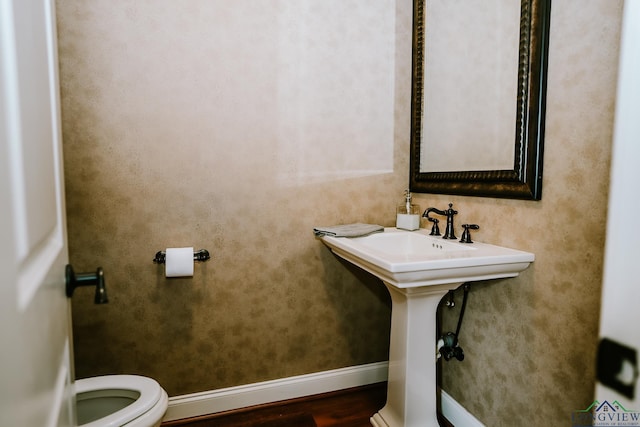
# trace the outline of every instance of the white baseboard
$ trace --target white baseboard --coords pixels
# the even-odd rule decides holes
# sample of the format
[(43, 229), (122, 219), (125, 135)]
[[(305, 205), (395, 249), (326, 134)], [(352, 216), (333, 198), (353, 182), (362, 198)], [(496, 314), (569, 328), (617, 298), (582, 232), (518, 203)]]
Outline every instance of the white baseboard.
[(163, 421), (167, 421), (210, 414), (262, 404), (334, 391), (386, 381), (388, 376), (388, 362), (379, 362), (370, 364), (344, 368), (245, 385), (173, 397), (169, 398), (169, 405)]
[[(179, 396), (169, 398), (169, 405), (163, 421), (168, 421), (205, 415), (257, 405), (302, 397), (387, 381), (388, 375), (388, 362), (379, 362), (365, 365), (356, 366), (321, 372), (262, 382)], [(441, 410), (443, 414), (454, 426), (475, 427), (485, 426), (449, 395), (441, 390)]]
[(441, 394), (441, 411), (445, 418), (454, 426), (467, 427), (486, 427), (478, 420), (461, 405), (447, 393), (443, 390), (439, 390)]

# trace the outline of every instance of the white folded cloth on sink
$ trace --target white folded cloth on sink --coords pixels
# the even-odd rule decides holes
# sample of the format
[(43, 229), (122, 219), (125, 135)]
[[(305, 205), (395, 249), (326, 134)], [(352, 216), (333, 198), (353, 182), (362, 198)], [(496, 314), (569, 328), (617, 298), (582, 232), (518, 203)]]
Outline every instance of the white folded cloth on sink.
[(379, 225), (359, 223), (352, 224), (348, 224), (325, 227), (318, 227), (314, 228), (314, 234), (317, 236), (346, 237), (360, 237), (375, 233), (384, 231), (384, 227)]

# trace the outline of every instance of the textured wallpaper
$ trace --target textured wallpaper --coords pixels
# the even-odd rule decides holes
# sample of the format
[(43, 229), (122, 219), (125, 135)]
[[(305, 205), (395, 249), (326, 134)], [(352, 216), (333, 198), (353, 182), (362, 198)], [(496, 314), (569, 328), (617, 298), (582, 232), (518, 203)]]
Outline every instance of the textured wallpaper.
[[(472, 286), (463, 322), (460, 341), (466, 357), (463, 362), (444, 362), (442, 377), (444, 389), (487, 426), (570, 426), (572, 411), (588, 407), (594, 400), (595, 365), (606, 220), (610, 157), (613, 124), (622, 1), (593, 1), (553, 0), (551, 17), (542, 200), (538, 202), (423, 195), (417, 200), (424, 206), (445, 207), (450, 200), (459, 211), (457, 223), (477, 223), (482, 228), (475, 233), (476, 239), (534, 252), (536, 261), (517, 278), (479, 283)], [(456, 309), (441, 308), (445, 331), (455, 331), (463, 293), (458, 290)]]
[[(396, 204), (408, 182), (412, 1), (223, 1), (59, 0), (58, 10), (64, 149), (71, 263), (78, 272), (104, 266), (111, 303), (94, 307), (90, 290), (76, 292), (73, 302), (75, 360), (77, 377), (109, 373), (134, 373), (156, 378), (172, 396), (378, 361), (387, 359), (390, 310), (389, 296), (380, 282), (336, 259), (311, 233), (313, 226), (361, 221), (394, 225)], [(552, 7), (543, 194), (540, 202), (423, 194), (415, 197), (422, 207), (444, 207), (451, 201), (459, 212), (455, 224), (479, 223), (475, 239), (535, 252), (537, 261), (518, 278), (473, 285), (460, 338), (467, 359), (442, 364), (442, 387), (487, 426), (568, 425), (571, 412), (592, 402), (621, 6), (622, 0), (554, 0)], [(211, 261), (196, 265), (193, 279), (164, 279), (161, 268), (151, 262), (155, 252), (169, 246), (193, 246), (211, 251)], [(458, 310), (443, 309), (444, 330), (454, 330)]]
[[(406, 137), (410, 63), (395, 61), (397, 47), (410, 46), (410, 26), (396, 30), (396, 6), (394, 1), (213, 1), (67, 0), (58, 2), (59, 47), (70, 257), (77, 272), (104, 267), (110, 304), (93, 306), (89, 289), (73, 299), (75, 360), (77, 377), (108, 373), (136, 373), (156, 378), (171, 396), (387, 360), (391, 302), (381, 282), (341, 264), (311, 232), (314, 226), (362, 221), (393, 225), (396, 203), (406, 185), (408, 141)], [(183, 246), (209, 249), (212, 260), (195, 266), (194, 278), (165, 279), (162, 267), (151, 263), (156, 251)], [(403, 24), (410, 20), (411, 8), (400, 11)]]

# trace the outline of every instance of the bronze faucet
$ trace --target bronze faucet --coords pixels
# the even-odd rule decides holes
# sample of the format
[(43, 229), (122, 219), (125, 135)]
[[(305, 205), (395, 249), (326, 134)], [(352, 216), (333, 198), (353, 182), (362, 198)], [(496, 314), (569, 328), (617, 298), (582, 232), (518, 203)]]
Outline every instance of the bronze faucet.
[(459, 212), (451, 208), (453, 203), (449, 203), (449, 208), (446, 210), (440, 210), (436, 208), (432, 207), (425, 210), (422, 216), (426, 218), (429, 221), (433, 223), (432, 229), (430, 235), (434, 235), (438, 236), (441, 235), (438, 224), (439, 220), (434, 218), (428, 217), (431, 212), (447, 217), (447, 223), (443, 239), (457, 239), (454, 232), (453, 217)]

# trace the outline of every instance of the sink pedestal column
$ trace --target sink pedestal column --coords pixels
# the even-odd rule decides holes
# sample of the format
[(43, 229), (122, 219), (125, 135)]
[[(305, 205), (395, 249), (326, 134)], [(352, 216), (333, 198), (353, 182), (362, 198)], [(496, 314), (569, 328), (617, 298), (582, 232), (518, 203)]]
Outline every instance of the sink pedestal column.
[(385, 282), (392, 298), (392, 310), (387, 398), (386, 405), (369, 420), (374, 427), (439, 427), (437, 419), (436, 344), (436, 313), (439, 302), (449, 290), (458, 288), (462, 283), (455, 283), (402, 289)]

